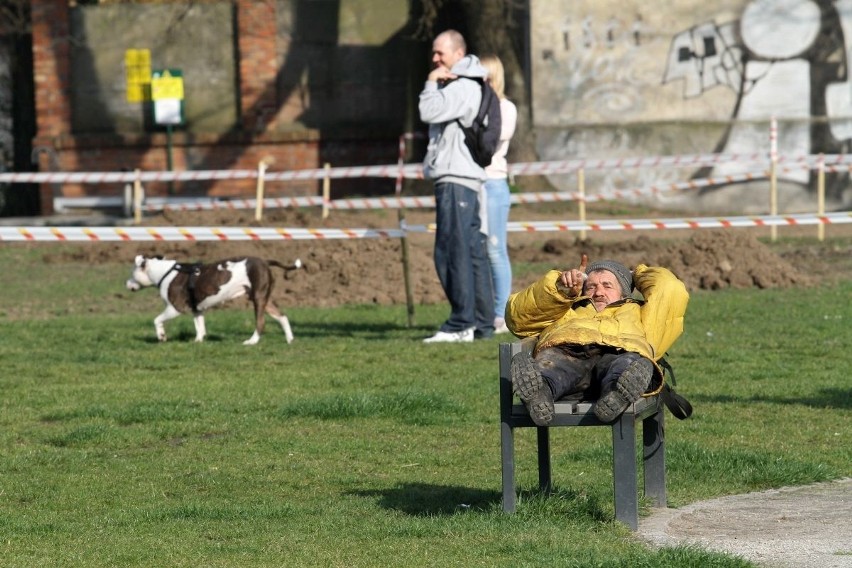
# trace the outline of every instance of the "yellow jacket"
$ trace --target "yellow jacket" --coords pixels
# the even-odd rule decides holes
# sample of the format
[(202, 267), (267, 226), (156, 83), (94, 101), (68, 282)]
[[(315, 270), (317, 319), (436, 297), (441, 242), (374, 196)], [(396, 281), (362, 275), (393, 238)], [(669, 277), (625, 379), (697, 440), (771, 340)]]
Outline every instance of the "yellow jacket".
[[(521, 291), (510, 296), (505, 315), (507, 327), (519, 338), (538, 336), (536, 351), (559, 344), (594, 344), (610, 346), (641, 354), (656, 363), (683, 332), (683, 321), (689, 297), (685, 285), (668, 270), (661, 267), (649, 267), (640, 263), (633, 272), (634, 285), (645, 300), (629, 298), (611, 304), (598, 313), (587, 295), (568, 298), (556, 289), (556, 284), (561, 271), (551, 270), (543, 278)], [(658, 366), (658, 377), (663, 375)]]

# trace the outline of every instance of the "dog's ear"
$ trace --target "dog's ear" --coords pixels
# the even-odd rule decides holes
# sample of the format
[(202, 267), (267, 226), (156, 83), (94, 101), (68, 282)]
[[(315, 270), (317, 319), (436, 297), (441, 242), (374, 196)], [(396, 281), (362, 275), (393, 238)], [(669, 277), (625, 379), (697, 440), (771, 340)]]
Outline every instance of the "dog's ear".
[(156, 255), (152, 258), (158, 260), (163, 260), (164, 258), (164, 256), (160, 255)]

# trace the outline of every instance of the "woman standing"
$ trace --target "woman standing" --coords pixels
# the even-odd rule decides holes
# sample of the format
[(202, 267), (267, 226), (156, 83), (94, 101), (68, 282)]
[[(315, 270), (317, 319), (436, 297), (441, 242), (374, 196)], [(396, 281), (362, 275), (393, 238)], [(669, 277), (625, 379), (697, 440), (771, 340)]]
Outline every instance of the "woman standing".
[(503, 333), (508, 332), (504, 319), (505, 308), (512, 287), (512, 271), (507, 246), (507, 228), (510, 206), (510, 192), (508, 182), (508, 166), (506, 158), (510, 140), (514, 134), (517, 118), (517, 107), (505, 97), (504, 69), (501, 60), (495, 55), (484, 55), (480, 61), (488, 72), (488, 81), (500, 100), (501, 119), (502, 125), (499, 144), (490, 164), (485, 170), (487, 177), (484, 187), (484, 197), (487, 220), (487, 249), (494, 287), (495, 333)]

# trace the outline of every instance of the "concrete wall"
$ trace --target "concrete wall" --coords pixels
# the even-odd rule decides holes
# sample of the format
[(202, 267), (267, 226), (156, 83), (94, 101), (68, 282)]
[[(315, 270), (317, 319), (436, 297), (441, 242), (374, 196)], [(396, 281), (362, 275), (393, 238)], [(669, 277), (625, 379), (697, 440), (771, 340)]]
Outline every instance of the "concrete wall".
[(143, 133), (152, 129), (151, 124), (146, 124), (146, 114), (150, 114), (150, 103), (128, 102), (126, 92), (125, 52), (129, 49), (150, 49), (152, 69), (179, 69), (183, 72), (185, 128), (187, 132), (225, 132), (237, 122), (238, 110), (234, 37), (234, 10), (229, 2), (210, 4), (126, 4), (77, 6), (70, 11), (72, 94), (73, 133)]
[[(852, 139), (852, 81), (847, 72), (846, 54), (852, 49), (852, 0), (807, 0), (670, 0), (651, 3), (627, 0), (533, 0), (531, 17), (532, 43), (533, 110), (540, 156), (545, 159), (626, 157), (694, 153), (770, 154), (770, 118), (779, 120), (778, 151), (784, 155), (843, 153)], [(768, 160), (762, 164), (727, 163), (708, 170), (660, 170), (587, 172), (590, 191), (683, 181), (694, 175), (719, 177), (766, 169)], [(765, 212), (768, 201), (766, 182), (672, 196), (665, 205), (731, 209), (730, 199), (736, 199), (736, 209)], [(814, 209), (814, 174), (802, 169), (779, 172), (782, 189), (781, 205), (789, 209)], [(852, 203), (846, 174), (829, 179), (834, 207)], [(574, 178), (562, 176), (553, 179), (560, 188), (576, 186)]]

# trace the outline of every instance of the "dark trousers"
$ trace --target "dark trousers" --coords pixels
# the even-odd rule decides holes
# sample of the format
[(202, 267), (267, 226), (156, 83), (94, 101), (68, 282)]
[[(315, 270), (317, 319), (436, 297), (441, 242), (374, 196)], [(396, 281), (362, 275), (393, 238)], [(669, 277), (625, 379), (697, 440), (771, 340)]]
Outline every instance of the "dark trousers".
[(446, 332), (456, 332), (475, 327), (478, 336), (491, 336), (494, 330), (493, 292), (490, 267), (487, 255), (486, 237), (481, 231), (478, 196), (475, 191), (461, 185), (450, 183), (436, 183), (435, 188), (437, 229), (435, 238), (434, 261), (438, 276), (451, 308), (451, 314), (439, 330)]
[(541, 350), (535, 357), (535, 363), (544, 380), (551, 388), (554, 400), (566, 399), (587, 400), (594, 400), (613, 390), (617, 379), (631, 363), (643, 357), (639, 354), (605, 346), (559, 345)]

